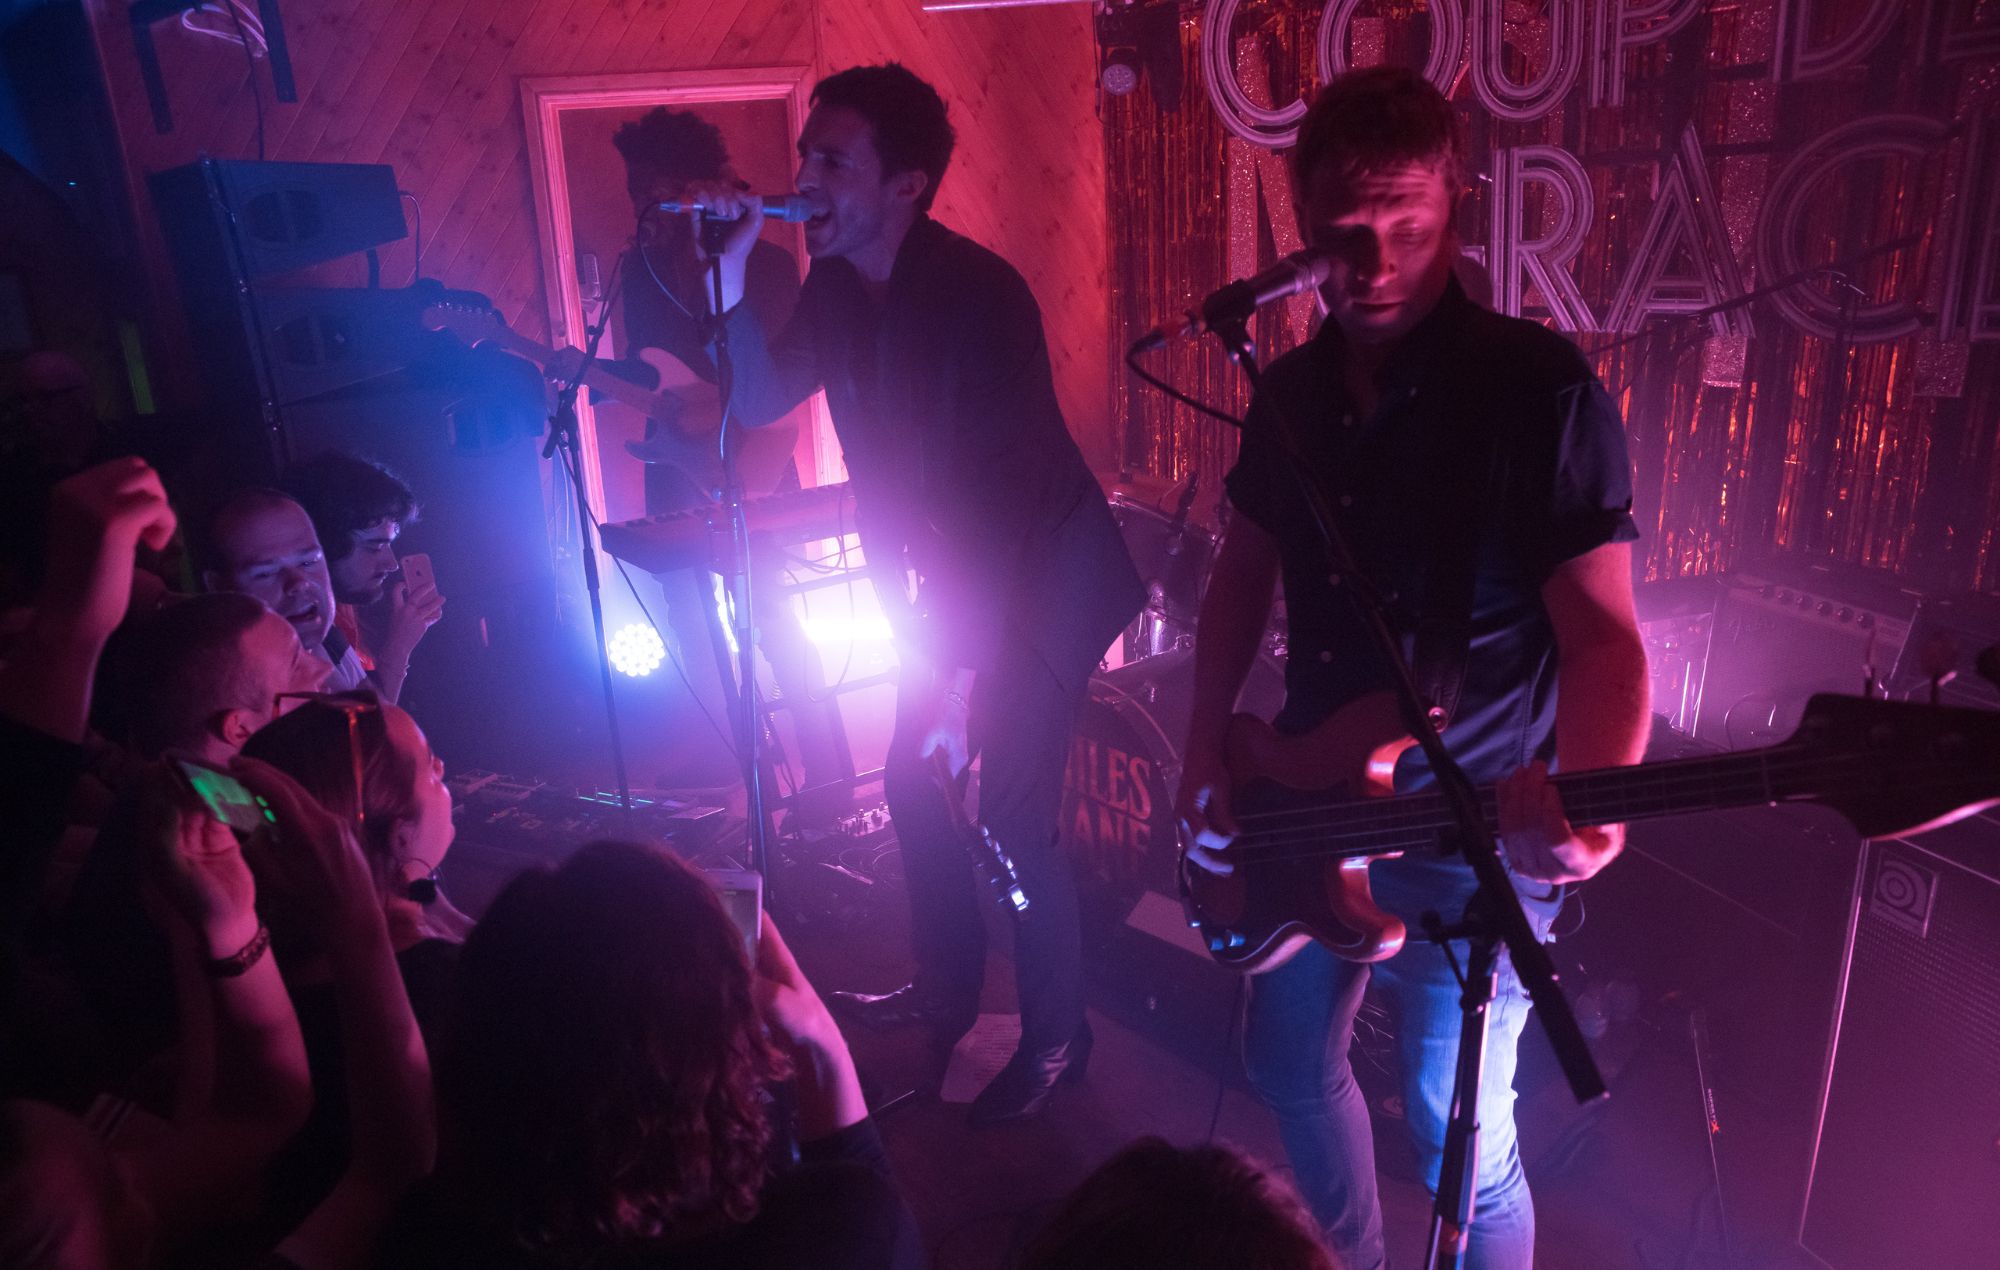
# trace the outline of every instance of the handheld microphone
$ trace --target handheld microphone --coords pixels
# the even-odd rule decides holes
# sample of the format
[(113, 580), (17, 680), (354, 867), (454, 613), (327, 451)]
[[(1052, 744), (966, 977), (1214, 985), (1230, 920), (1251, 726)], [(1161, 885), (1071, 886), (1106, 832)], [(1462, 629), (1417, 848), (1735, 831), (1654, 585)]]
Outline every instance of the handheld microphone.
[(1335, 256), (1350, 238), (1362, 232), (1359, 228), (1341, 233), (1339, 242), (1316, 244), (1291, 253), (1256, 275), (1229, 283), (1206, 297), (1198, 310), (1188, 312), (1182, 319), (1159, 326), (1134, 343), (1130, 351), (1135, 354), (1157, 349), (1174, 340), (1204, 333), (1219, 325), (1243, 321), (1264, 305), (1320, 287), (1328, 278)]
[[(808, 220), (815, 214), (806, 196), (796, 194), (757, 196), (767, 219), (795, 223)], [(697, 200), (670, 200), (656, 204), (656, 211), (674, 214), (700, 213), (705, 220), (733, 220), (738, 218), (714, 214), (705, 203)]]

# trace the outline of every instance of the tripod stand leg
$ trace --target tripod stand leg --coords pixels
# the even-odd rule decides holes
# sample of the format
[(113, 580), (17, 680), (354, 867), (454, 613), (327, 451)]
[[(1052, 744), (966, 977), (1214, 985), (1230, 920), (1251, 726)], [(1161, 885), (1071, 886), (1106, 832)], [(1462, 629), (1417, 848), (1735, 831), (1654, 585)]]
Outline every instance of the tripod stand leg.
[(1497, 989), (1497, 957), (1492, 937), (1473, 936), (1462, 981), (1461, 1026), (1450, 1113), (1443, 1145), (1443, 1154), (1425, 1264), (1433, 1269), (1462, 1267), (1467, 1253), (1476, 1209), (1478, 1151), (1480, 1132), (1478, 1113), (1488, 1031), (1489, 1009)]

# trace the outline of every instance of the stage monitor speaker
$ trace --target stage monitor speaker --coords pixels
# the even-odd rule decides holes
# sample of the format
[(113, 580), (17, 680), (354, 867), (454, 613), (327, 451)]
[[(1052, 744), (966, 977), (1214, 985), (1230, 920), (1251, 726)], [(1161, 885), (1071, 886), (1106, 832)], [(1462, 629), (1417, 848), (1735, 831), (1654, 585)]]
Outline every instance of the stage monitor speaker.
[(386, 165), (294, 163), (207, 159), (153, 175), (152, 190), (163, 226), (175, 247), (211, 255), (219, 266), (234, 253), (245, 281), (287, 273), (407, 237), (394, 169)]
[(1693, 736), (1704, 742), (1730, 750), (1754, 748), (1782, 741), (1797, 726), (1808, 698), (1818, 692), (1860, 694), (1872, 665), (1879, 684), (1886, 688), (1907, 642), (1919, 597), (1864, 571), (1774, 562), (1726, 578), (1717, 605)]
[(2000, 1213), (2000, 822), (1980, 815), (1910, 841), (1872, 842), (1864, 853), (1846, 947), (1842, 998), (1828, 1047), (1814, 1151), (1798, 1236), (1800, 1246), (1823, 1265), (1840, 1270), (1912, 1270), (1995, 1265), (1994, 1224)]

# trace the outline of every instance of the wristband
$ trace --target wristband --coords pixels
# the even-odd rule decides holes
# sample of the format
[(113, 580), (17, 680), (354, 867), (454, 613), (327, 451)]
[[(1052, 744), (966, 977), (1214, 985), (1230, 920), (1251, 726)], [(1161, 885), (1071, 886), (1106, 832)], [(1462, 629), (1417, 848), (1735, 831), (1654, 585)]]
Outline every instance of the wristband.
[(261, 960), (268, 950), (271, 940), (271, 935), (267, 927), (260, 923), (256, 933), (239, 951), (225, 958), (210, 959), (206, 964), (206, 971), (212, 978), (234, 978), (242, 976)]

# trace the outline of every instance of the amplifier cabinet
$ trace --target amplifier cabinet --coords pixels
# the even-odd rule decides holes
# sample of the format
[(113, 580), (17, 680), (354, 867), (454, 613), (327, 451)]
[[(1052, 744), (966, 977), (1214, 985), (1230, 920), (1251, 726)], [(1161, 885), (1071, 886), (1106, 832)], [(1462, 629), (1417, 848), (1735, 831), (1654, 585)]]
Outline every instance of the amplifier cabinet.
[(1979, 815), (1916, 839), (1868, 843), (1861, 856), (1842, 969), (1839, 999), (1828, 1047), (1798, 1243), (1821, 1264), (1839, 1270), (1913, 1270), (1934, 1267), (2000, 1267), (1995, 1235), (2000, 1222), (2000, 822)]

